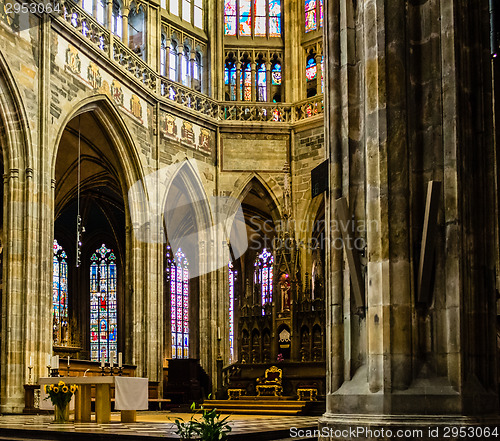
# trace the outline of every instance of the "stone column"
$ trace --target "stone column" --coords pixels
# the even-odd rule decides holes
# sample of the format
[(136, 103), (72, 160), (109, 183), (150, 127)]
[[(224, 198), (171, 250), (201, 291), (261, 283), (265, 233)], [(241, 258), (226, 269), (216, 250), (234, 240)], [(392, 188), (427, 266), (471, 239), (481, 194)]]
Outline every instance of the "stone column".
[(165, 69), (165, 77), (170, 78), (170, 56), (171, 44), (171, 40), (168, 38), (167, 37), (165, 41), (166, 49)]
[(236, 101), (240, 101), (242, 99), (241, 96), (242, 91), (241, 90), (241, 67), (242, 65), (240, 61), (237, 61), (236, 64)]
[(251, 63), (251, 101), (254, 102), (256, 101), (256, 64), (253, 60)]
[(268, 61), (265, 63), (266, 69), (266, 101), (271, 103), (272, 99), (272, 82), (271, 63), (272, 62)]
[(322, 64), (321, 62), (322, 58), (322, 54), (318, 53), (315, 57), (316, 64), (317, 68), (317, 94), (321, 94), (322, 92), (322, 78), (323, 74), (322, 69)]
[[(325, 97), (326, 137), (330, 159), (330, 189), (326, 209), (327, 223), (336, 218), (334, 199), (342, 194), (347, 197), (354, 222), (364, 221), (365, 231), (357, 234), (366, 237), (365, 304), (357, 311), (350, 294), (350, 269), (331, 247), (327, 249), (327, 411), (319, 424), (340, 430), (369, 420), (370, 428), (399, 428), (403, 426), (426, 430), (447, 415), (464, 425), (479, 421), (484, 414), (498, 415), (498, 398), (496, 391), (492, 349), (495, 338), (493, 314), (486, 313), (485, 304), (492, 304), (493, 263), (487, 264), (493, 248), (483, 242), (483, 232), (493, 228), (491, 199), (483, 197), (488, 178), (493, 173), (489, 158), (493, 150), (491, 108), (470, 100), (472, 95), (487, 98), (491, 81), (487, 53), (487, 2), (470, 7), (451, 0), (437, 5), (429, 1), (407, 8), (403, 4), (370, 0), (356, 3), (358, 10), (354, 11), (352, 2), (325, 2)], [(443, 181), (444, 189), (439, 207), (433, 284), (428, 304), (417, 303), (416, 290), (417, 264), (420, 254), (427, 183), (430, 179)], [(479, 119), (464, 117), (460, 102), (470, 103), (472, 112)], [(332, 244), (336, 233), (328, 228), (327, 243)], [(335, 273), (342, 266), (346, 269), (344, 280)], [(472, 153), (473, 137), (482, 146)], [(477, 273), (474, 262), (486, 265)], [(461, 171), (471, 177), (464, 182)]]
[(194, 75), (194, 71), (196, 59), (196, 53), (193, 51), (191, 51), (190, 54), (190, 58), (189, 62), (190, 70), (189, 83), (189, 87), (194, 88), (194, 82), (195, 80)]
[(130, 5), (128, 2), (124, 2), (122, 10), (122, 41), (126, 47), (129, 47), (129, 31), (128, 18), (130, 11)]
[(106, 13), (107, 11), (107, 16), (106, 23), (109, 30), (112, 35), (113, 33), (113, 1), (111, 0), (107, 0), (106, 4), (107, 6)]

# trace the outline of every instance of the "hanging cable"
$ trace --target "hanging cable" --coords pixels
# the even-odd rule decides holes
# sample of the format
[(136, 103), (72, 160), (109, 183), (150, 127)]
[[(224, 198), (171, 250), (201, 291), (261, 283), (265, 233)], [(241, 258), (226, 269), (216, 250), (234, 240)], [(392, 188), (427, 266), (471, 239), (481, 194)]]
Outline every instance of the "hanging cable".
[(81, 254), (82, 238), (82, 234), (85, 230), (82, 225), (82, 221), (80, 213), (80, 203), (81, 181), (81, 129), (80, 120), (81, 116), (79, 114), (78, 129), (78, 151), (77, 174), (77, 217), (76, 252), (76, 267), (79, 267), (81, 263)]

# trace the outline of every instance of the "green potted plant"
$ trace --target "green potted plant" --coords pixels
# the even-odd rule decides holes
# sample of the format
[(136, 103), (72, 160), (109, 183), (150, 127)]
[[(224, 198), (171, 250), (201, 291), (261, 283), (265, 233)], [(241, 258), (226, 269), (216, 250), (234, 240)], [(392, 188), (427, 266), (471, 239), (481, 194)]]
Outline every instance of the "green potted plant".
[[(201, 406), (201, 419), (198, 421), (194, 419), (196, 412), (191, 416), (190, 421), (185, 421), (181, 419), (176, 419), (175, 422), (177, 429), (176, 434), (180, 436), (181, 440), (188, 440), (197, 439), (203, 441), (223, 441), (227, 440), (227, 434), (232, 430), (227, 420), (230, 416), (220, 419), (221, 413), (215, 409), (208, 411)], [(195, 402), (191, 406), (191, 410), (195, 410)]]

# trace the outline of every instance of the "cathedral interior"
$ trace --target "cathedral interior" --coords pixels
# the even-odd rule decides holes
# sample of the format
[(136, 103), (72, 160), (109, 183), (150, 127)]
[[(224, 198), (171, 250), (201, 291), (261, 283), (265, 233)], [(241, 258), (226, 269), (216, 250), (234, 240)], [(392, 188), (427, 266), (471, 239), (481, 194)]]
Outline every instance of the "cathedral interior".
[[(81, 439), (51, 428), (51, 410), (44, 410), (43, 379), (55, 375), (90, 378), (119, 376), (147, 378), (147, 407), (156, 415), (188, 411), (192, 402), (232, 414), (251, 414), (252, 430), (239, 420), (230, 439), (238, 440), (247, 429), (268, 440), (293, 438), (257, 420), (266, 415), (299, 415), (281, 423), (318, 429), (303, 440), (402, 439), (395, 429), (416, 430), (403, 439), (463, 439), (447, 425), (471, 429), (469, 439), (500, 438), (500, 193), (496, 86), (500, 73), (500, 8), (494, 0), (50, 0), (0, 0), (0, 166), (4, 184), (0, 204), (0, 437), (22, 433), (23, 439)], [(98, 439), (117, 438), (117, 432), (103, 426)], [(355, 427), (375, 430), (356, 437), (343, 431)], [(92, 406), (100, 407), (97, 386), (92, 391)], [(132, 423), (129, 436), (143, 439)], [(82, 414), (74, 410), (74, 431)]]

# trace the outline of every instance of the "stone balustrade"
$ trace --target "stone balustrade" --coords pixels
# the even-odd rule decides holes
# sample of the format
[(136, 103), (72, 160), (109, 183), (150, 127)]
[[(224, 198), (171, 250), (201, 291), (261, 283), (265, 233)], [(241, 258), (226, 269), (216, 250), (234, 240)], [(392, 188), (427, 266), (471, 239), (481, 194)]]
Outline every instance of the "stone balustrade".
[(156, 72), (134, 52), (122, 43), (119, 37), (115, 36), (95, 19), (73, 1), (64, 1), (61, 15), (56, 18), (63, 23), (73, 32), (78, 34), (105, 58), (112, 60), (124, 70), (127, 76), (135, 81), (162, 102), (168, 105), (173, 102), (195, 114), (201, 114), (214, 120), (222, 122), (233, 122), (287, 123), (291, 124), (324, 114), (323, 95), (318, 95), (293, 104), (238, 101), (219, 102), (195, 90), (160, 75)]

